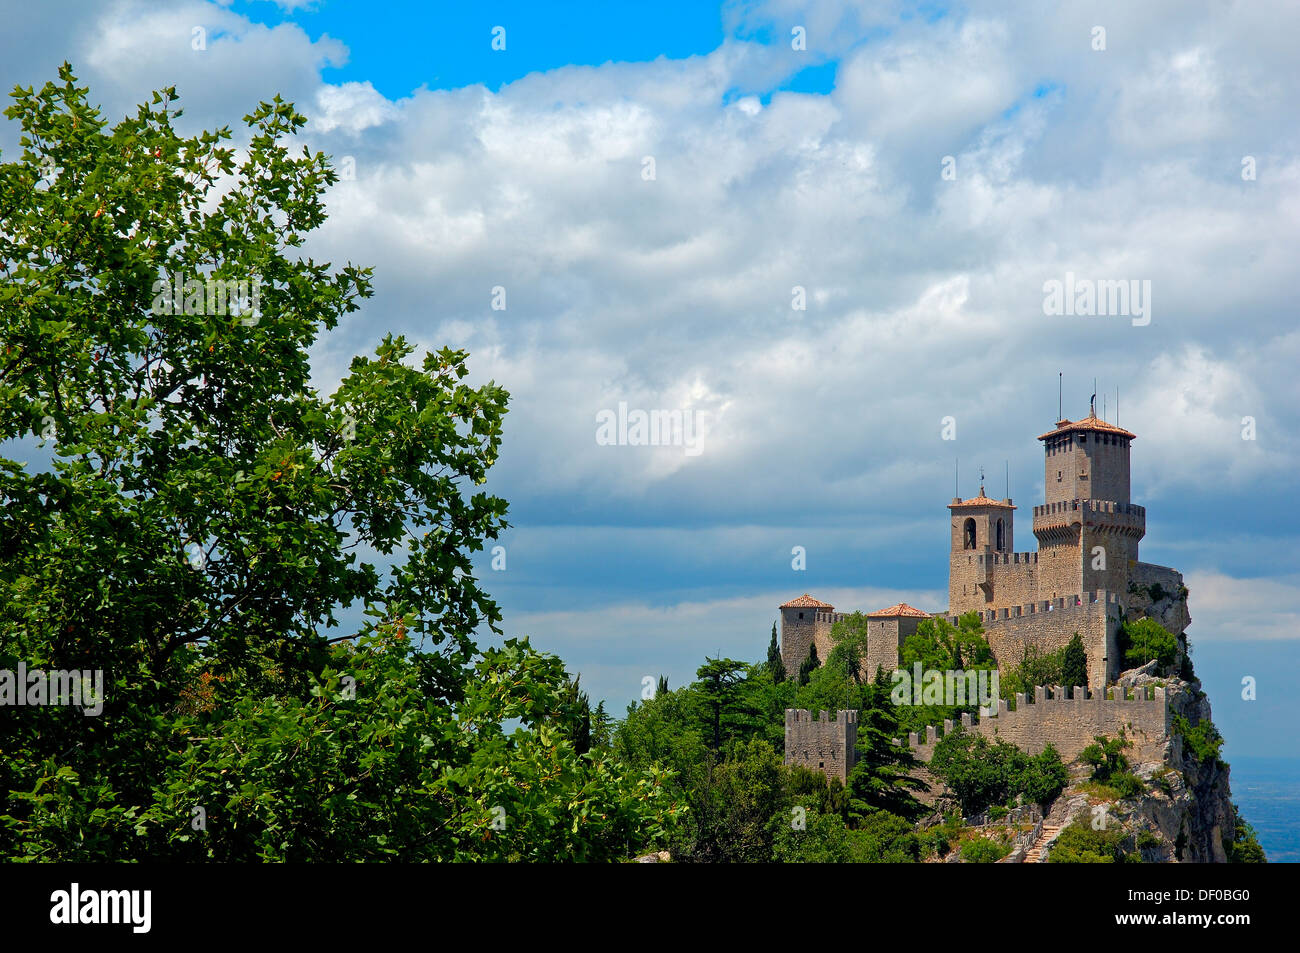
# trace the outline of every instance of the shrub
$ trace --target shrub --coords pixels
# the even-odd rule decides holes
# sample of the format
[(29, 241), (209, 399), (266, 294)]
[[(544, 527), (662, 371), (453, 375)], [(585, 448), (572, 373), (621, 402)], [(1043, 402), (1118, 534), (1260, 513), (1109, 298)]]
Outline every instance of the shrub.
[(786, 863), (841, 863), (848, 860), (849, 834), (842, 818), (835, 814), (820, 814), (808, 811), (804, 829), (794, 829), (787, 813), (778, 813), (774, 821), (775, 830), (773, 839), (772, 856), (775, 861)]
[(1229, 863), (1267, 863), (1266, 855), (1257, 840), (1256, 834), (1252, 826), (1244, 820), (1235, 802), (1232, 806), (1235, 820), (1235, 837), (1227, 851)]
[(1114, 774), (1128, 772), (1129, 762), (1123, 751), (1133, 745), (1122, 733), (1117, 739), (1109, 739), (1104, 736), (1094, 736), (1094, 743), (1084, 748), (1080, 755), (1081, 760), (1093, 767), (1091, 779), (1106, 784)]
[(1131, 772), (1124, 771), (1112, 774), (1106, 783), (1117, 792), (1120, 798), (1124, 799), (1137, 797), (1145, 791), (1145, 787), (1141, 779)]
[(1133, 667), (1141, 666), (1154, 659), (1162, 670), (1172, 666), (1176, 660), (1178, 652), (1177, 638), (1152, 618), (1145, 618), (1132, 622), (1123, 623), (1120, 636), (1121, 648), (1126, 666)]
[(1084, 820), (1079, 820), (1062, 831), (1048, 857), (1048, 863), (1108, 863), (1141, 862), (1140, 854), (1127, 854), (1123, 847), (1124, 835), (1121, 829), (1095, 830)]
[(1151, 831), (1144, 829), (1138, 832), (1136, 842), (1138, 849), (1147, 849), (1158, 848), (1163, 845), (1163, 841)]
[(1027, 800), (1040, 805), (1046, 805), (1055, 799), (1069, 782), (1069, 773), (1054, 745), (1048, 744), (1040, 754), (1028, 759), (1020, 775), (1017, 785), (1018, 792)]
[(871, 811), (858, 822), (858, 828), (848, 831), (848, 861), (858, 863), (914, 863), (920, 861), (922, 841), (908, 821), (901, 817), (884, 811)]
[(1010, 846), (994, 839), (984, 838), (979, 838), (967, 842), (962, 846), (961, 855), (962, 859), (970, 863), (995, 863), (1010, 853)]
[(1203, 719), (1193, 726), (1185, 716), (1175, 714), (1172, 724), (1174, 733), (1183, 736), (1185, 749), (1198, 761), (1204, 763), (1217, 761), (1224, 739), (1212, 722), (1208, 719)]

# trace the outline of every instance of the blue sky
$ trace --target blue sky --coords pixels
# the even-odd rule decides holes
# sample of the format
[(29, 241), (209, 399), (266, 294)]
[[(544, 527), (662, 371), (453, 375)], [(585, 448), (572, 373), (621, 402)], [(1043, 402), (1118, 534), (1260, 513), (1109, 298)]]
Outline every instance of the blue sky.
[[(314, 258), (376, 266), (376, 296), (312, 355), (323, 390), (390, 328), (428, 347), (467, 347), (474, 380), (494, 379), (513, 393), (503, 455), (488, 487), (511, 501), (507, 570), (482, 574), (506, 612), (506, 630), (559, 653), (617, 711), (638, 695), (644, 674), (688, 681), (706, 654), (761, 658), (778, 603), (806, 591), (849, 611), (905, 602), (936, 611), (946, 602), (947, 511), (957, 459), (967, 496), (982, 465), (999, 496), (1008, 465), (1023, 549), (1033, 548), (1029, 510), (1044, 494), (1039, 435), (1055, 420), (1059, 371), (1067, 417), (1085, 414), (1094, 378), (1134, 433), (1133, 498), (1149, 512), (1142, 559), (1179, 568), (1191, 589), (1191, 640), (1231, 754), (1300, 755), (1300, 739), (1270, 727), (1300, 718), (1300, 532), (1293, 497), (1300, 457), (1300, 337), (1293, 314), (1300, 142), (1284, 105), (1300, 97), (1290, 46), (1300, 15), (1292, 5), (1226, 3), (1191, 12), (1174, 0), (1046, 7), (1037, 2), (648, 4), (474, 4), (111, 0), (1, 3), (0, 84), (41, 83), (69, 58), (111, 115), (163, 85), (178, 85), (191, 129), (228, 124), (278, 92), (311, 117), (304, 139), (356, 167), (329, 195), (330, 220), (308, 247)], [(1152, 320), (1043, 314), (1043, 283), (1064, 276), (1152, 281)], [(596, 414), (622, 403), (705, 415), (703, 449), (599, 445)], [(1239, 700), (1241, 676), (1259, 678), (1259, 701)], [(807, 570), (791, 569), (791, 547), (807, 549)], [(496, 286), (508, 290), (506, 311), (489, 307)], [(505, 27), (506, 50), (491, 49), (493, 26)], [(939, 436), (946, 416), (958, 422), (955, 442)], [(0, 150), (11, 151), (16, 133), (0, 125)], [(1257, 439), (1241, 439), (1245, 416), (1257, 420)], [(792, 308), (793, 288), (805, 289), (806, 310)]]

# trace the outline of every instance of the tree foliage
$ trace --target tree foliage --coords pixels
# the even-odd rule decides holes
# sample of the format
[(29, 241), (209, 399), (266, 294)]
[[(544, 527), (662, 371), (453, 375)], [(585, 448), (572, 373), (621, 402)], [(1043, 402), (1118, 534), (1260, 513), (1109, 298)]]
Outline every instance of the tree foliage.
[(1133, 622), (1124, 622), (1121, 629), (1120, 647), (1126, 665), (1131, 668), (1141, 666), (1154, 659), (1162, 671), (1174, 666), (1178, 653), (1178, 643), (1176, 637), (1153, 619), (1146, 617)]
[[(0, 667), (103, 672), (106, 689), (102, 717), (64, 706), (29, 707), (0, 719), (0, 856), (17, 859), (608, 859), (662, 840), (680, 812), (666, 795), (663, 770), (627, 771), (607, 753), (584, 753), (587, 713), (560, 662), (517, 639), (480, 652), (474, 631), (497, 628), (501, 613), (475, 577), (471, 556), (505, 527), (506, 502), (480, 489), (499, 452), (507, 393), (495, 384), (467, 386), (466, 352), (446, 348), (420, 357), (402, 337), (384, 336), (370, 357), (356, 357), (330, 396), (311, 385), (308, 349), (371, 294), (371, 270), (316, 262), (300, 251), (306, 235), (325, 222), (323, 192), (338, 179), (324, 155), (288, 147), (306, 119), (279, 97), (245, 116), (246, 142), (236, 151), (228, 128), (187, 137), (174, 130), (176, 90), (166, 88), (118, 124), (109, 126), (65, 64), (56, 83), (16, 91), (6, 117), (21, 124), (20, 154), (0, 165), (0, 517)], [(230, 302), (217, 281), (257, 288), (256, 302)]]

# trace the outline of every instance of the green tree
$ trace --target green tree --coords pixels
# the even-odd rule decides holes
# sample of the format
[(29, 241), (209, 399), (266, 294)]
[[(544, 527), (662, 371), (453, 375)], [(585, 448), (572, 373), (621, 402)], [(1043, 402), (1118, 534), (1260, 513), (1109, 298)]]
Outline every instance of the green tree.
[(857, 760), (848, 780), (852, 812), (858, 819), (874, 811), (882, 811), (912, 820), (922, 813), (923, 808), (914, 793), (927, 790), (926, 784), (912, 774), (919, 763), (906, 745), (894, 740), (905, 736), (899, 725), (897, 710), (889, 698), (889, 689), (883, 678), (863, 686), (864, 698), (859, 712), (856, 744)]
[(1086, 686), (1088, 682), (1088, 669), (1086, 652), (1080, 635), (1076, 632), (1065, 648), (1061, 664), (1061, 679), (1060, 684), (1066, 688)]
[(837, 814), (808, 811), (801, 826), (795, 826), (789, 814), (779, 814), (774, 820), (775, 836), (773, 846), (773, 860), (783, 863), (842, 863), (850, 861), (850, 834), (843, 819)]
[[(630, 775), (611, 756), (578, 753), (573, 740), (582, 725), (562, 663), (517, 639), (480, 653), (473, 632), (498, 629), (500, 611), (478, 582), (471, 557), (506, 526), (506, 502), (480, 489), (498, 455), (507, 393), (495, 384), (467, 386), (466, 352), (446, 349), (419, 357), (402, 337), (384, 336), (371, 357), (357, 357), (329, 397), (311, 387), (308, 349), (371, 294), (371, 271), (348, 264), (337, 271), (302, 254), (304, 237), (324, 222), (323, 191), (338, 180), (324, 155), (289, 150), (306, 119), (278, 97), (245, 117), (247, 140), (236, 152), (228, 128), (187, 137), (174, 130), (176, 90), (168, 89), (110, 128), (65, 63), (57, 83), (17, 91), (5, 116), (21, 125), (20, 154), (0, 166), (0, 443), (40, 438), (48, 459), (33, 465), (0, 457), (0, 667), (103, 671), (107, 688), (102, 718), (61, 706), (37, 706), (0, 722), (0, 856), (17, 859), (605, 859), (662, 841), (680, 812), (668, 802), (661, 771)], [(341, 630), (346, 610), (364, 612), (358, 625)], [(206, 810), (206, 830), (192, 826), (196, 805)]]
[(608, 749), (611, 745), (614, 726), (614, 719), (606, 712), (604, 700), (601, 700), (591, 715), (590, 726), (592, 746), (599, 749)]
[(1000, 691), (1001, 697), (1010, 701), (1019, 693), (1032, 698), (1036, 686), (1064, 684), (1064, 662), (1065, 648), (1049, 653), (1044, 653), (1034, 644), (1025, 647), (1020, 663), (1013, 669), (1002, 674), (1000, 681)]
[(772, 626), (771, 638), (769, 644), (767, 658), (767, 666), (775, 683), (779, 684), (785, 680), (786, 673), (778, 641), (776, 622)]
[(813, 673), (819, 669), (820, 663), (815, 643), (810, 644), (809, 654), (801, 664), (798, 674), (798, 681), (799, 685), (807, 685)]
[(881, 810), (868, 812), (856, 818), (854, 828), (849, 831), (849, 861), (859, 863), (915, 863), (920, 861), (921, 844), (911, 822), (904, 818)]
[(1069, 783), (1069, 773), (1055, 746), (1049, 743), (1042, 752), (1027, 759), (1017, 781), (1016, 790), (1026, 801), (1045, 806), (1055, 800)]
[(1154, 659), (1161, 670), (1166, 670), (1175, 663), (1178, 653), (1177, 638), (1153, 619), (1147, 617), (1136, 621), (1122, 623), (1120, 645), (1126, 665), (1130, 667), (1141, 666)]
[(708, 659), (697, 671), (699, 682), (699, 696), (706, 714), (707, 736), (714, 751), (720, 751), (724, 741), (740, 734), (747, 728), (752, 727), (756, 713), (749, 704), (744, 687), (749, 667), (746, 663), (729, 659)]
[[(998, 667), (984, 633), (978, 612), (962, 614), (956, 627), (943, 618), (922, 619), (914, 633), (906, 638), (900, 651), (900, 668), (910, 674), (919, 662), (923, 671), (952, 672), (988, 672), (990, 680)], [(975, 713), (978, 709), (978, 701), (970, 700), (965, 705), (920, 704), (919, 699), (923, 697), (919, 686), (912, 685), (912, 704), (898, 706), (900, 725), (904, 731), (918, 731), (947, 719), (958, 720), (962, 713)]]
[(1027, 759), (1016, 747), (1000, 740), (990, 741), (982, 735), (966, 731), (958, 725), (954, 731), (942, 737), (936, 745), (929, 764), (929, 771), (946, 785), (966, 816), (977, 814), (993, 805), (1003, 804), (1017, 792)]

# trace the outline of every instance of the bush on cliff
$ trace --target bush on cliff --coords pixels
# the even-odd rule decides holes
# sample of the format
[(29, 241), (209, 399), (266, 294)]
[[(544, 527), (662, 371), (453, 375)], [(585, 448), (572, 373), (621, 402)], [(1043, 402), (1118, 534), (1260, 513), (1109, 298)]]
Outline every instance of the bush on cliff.
[(1120, 634), (1119, 647), (1128, 668), (1139, 667), (1154, 659), (1161, 670), (1166, 670), (1175, 663), (1178, 653), (1177, 638), (1152, 618), (1144, 618), (1136, 621), (1123, 623)]

